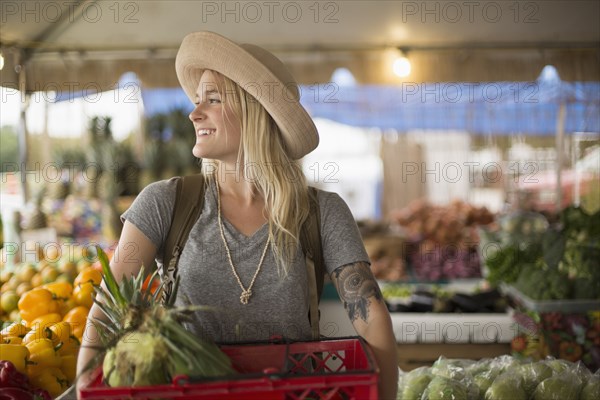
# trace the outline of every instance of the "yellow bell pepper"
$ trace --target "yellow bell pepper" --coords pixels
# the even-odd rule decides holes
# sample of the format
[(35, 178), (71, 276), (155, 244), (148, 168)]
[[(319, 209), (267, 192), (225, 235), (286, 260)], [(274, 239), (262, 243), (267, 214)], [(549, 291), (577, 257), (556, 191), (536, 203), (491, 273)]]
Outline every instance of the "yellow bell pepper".
[(69, 354), (77, 356), (80, 348), (80, 342), (75, 336), (71, 336), (66, 342), (61, 342), (62, 344), (58, 351), (58, 353), (62, 356), (69, 355)]
[(36, 318), (45, 314), (54, 313), (59, 312), (59, 305), (53, 296), (51, 292), (45, 289), (38, 287), (24, 293), (21, 297), (18, 303), (18, 307), (22, 320), (33, 322), (32, 321)]
[(87, 316), (89, 312), (89, 308), (82, 306), (77, 306), (71, 310), (63, 317), (63, 321), (68, 322), (71, 326), (72, 330), (72, 334), (76, 337), (81, 341), (82, 336), (86, 326), (87, 320)]
[(29, 324), (32, 329), (42, 330), (46, 328), (55, 323), (62, 321), (62, 315), (56, 312), (42, 315), (36, 318)]
[(30, 380), (33, 386), (46, 390), (53, 398), (57, 397), (65, 391), (69, 386), (68, 380), (64, 373), (59, 368), (56, 367), (52, 368), (47, 368), (34, 376), (30, 376)]
[(13, 322), (13, 323), (6, 327), (0, 331), (1, 334), (7, 336), (18, 336), (22, 338), (23, 337), (30, 331), (30, 328), (29, 328), (23, 324), (17, 322)]
[(27, 347), (23, 345), (13, 344), (0, 344), (0, 359), (9, 361), (13, 363), (16, 369), (20, 372), (25, 374), (27, 371), (26, 367), (27, 367), (28, 360), (30, 353)]
[(64, 321), (60, 321), (49, 326), (48, 329), (52, 332), (51, 339), (56, 347), (60, 343), (67, 343), (72, 335), (72, 331), (71, 327), (69, 323)]
[(23, 337), (22, 342), (23, 345), (27, 345), (35, 340), (42, 339), (49, 339), (53, 341), (53, 332), (47, 328), (43, 328), (45, 329), (33, 329), (30, 331)]
[(74, 299), (71, 297), (66, 300), (60, 299), (58, 300), (59, 306), (59, 313), (64, 317), (67, 313), (69, 311), (75, 307), (77, 306), (77, 304)]
[(50, 339), (36, 339), (25, 345), (29, 350), (30, 356), (29, 360), (38, 366), (53, 367), (59, 367), (61, 363), (61, 358), (52, 342)]
[(76, 377), (77, 355), (68, 354), (61, 357), (61, 364), (60, 369), (66, 377), (70, 385), (73, 383)]
[(74, 286), (76, 287), (82, 284), (89, 282), (95, 285), (100, 285), (102, 279), (102, 275), (100, 271), (92, 267), (87, 267), (82, 270), (77, 276), (74, 281)]
[(23, 340), (24, 339), (18, 336), (7, 336), (2, 339), (2, 343), (5, 344), (16, 344), (21, 345)]
[(93, 301), (95, 294), (94, 287), (92, 283), (88, 282), (87, 283), (83, 283), (76, 287), (73, 292), (73, 298), (76, 304), (82, 306), (89, 308), (93, 305)]
[(42, 284), (42, 288), (46, 289), (52, 293), (56, 298), (67, 299), (72, 295), (73, 289), (73, 285), (68, 282), (54, 282), (43, 285)]

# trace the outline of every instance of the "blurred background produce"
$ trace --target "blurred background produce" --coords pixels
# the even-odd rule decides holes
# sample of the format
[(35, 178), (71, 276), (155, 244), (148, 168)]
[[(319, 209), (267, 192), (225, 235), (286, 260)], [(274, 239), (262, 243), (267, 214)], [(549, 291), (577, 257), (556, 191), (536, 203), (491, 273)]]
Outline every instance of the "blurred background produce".
[(59, 245), (55, 244), (39, 248), (39, 263), (20, 263), (13, 269), (3, 268), (0, 277), (0, 319), (2, 326), (0, 333), (0, 346), (2, 346), (2, 360), (10, 361), (28, 382), (29, 388), (46, 390), (52, 398), (58, 396), (74, 382), (76, 373), (76, 361), (89, 310), (93, 301), (94, 286), (99, 285), (101, 281), (100, 267), (93, 248), (69, 244)]

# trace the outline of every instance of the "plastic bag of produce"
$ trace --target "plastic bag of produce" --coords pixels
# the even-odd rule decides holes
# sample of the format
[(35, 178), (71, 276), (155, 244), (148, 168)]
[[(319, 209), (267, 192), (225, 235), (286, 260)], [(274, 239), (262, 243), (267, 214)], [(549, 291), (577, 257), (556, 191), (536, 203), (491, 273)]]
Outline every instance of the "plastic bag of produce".
[(566, 360), (560, 359), (556, 359), (552, 357), (548, 357), (546, 360), (547, 365), (551, 367), (555, 374), (559, 374), (569, 370), (573, 370), (577, 368), (577, 364), (573, 362)]
[(533, 393), (533, 400), (578, 400), (580, 392), (582, 391), (583, 381), (580, 375), (576, 370), (567, 370), (546, 379), (539, 384)]
[(495, 359), (483, 359), (467, 368), (467, 373), (471, 375), (472, 379), (473, 385), (477, 387), (480, 395), (479, 398), (483, 398), (487, 390), (498, 376), (503, 372), (502, 364)]
[(455, 380), (461, 380), (465, 378), (467, 374), (467, 368), (471, 365), (475, 364), (476, 362), (472, 360), (460, 359), (450, 359), (440, 356), (434, 363), (431, 368), (431, 374), (436, 375), (443, 376)]
[(467, 370), (477, 363), (473, 360), (463, 359), (448, 359), (444, 357), (440, 357), (433, 365), (430, 372), (434, 376), (440, 376), (459, 383), (466, 388), (466, 398), (470, 400), (477, 400), (480, 396), (480, 391), (478, 386), (474, 384), (472, 376)]
[(515, 372), (523, 377), (523, 387), (528, 397), (530, 397), (541, 382), (550, 377), (553, 376), (553, 369), (543, 361), (537, 362), (528, 362), (515, 367)]
[(432, 378), (429, 367), (421, 367), (402, 375), (399, 380), (398, 396), (398, 400), (421, 400), (423, 393), (429, 384)]
[(499, 368), (501, 373), (505, 372), (510, 371), (522, 363), (519, 360), (511, 356), (507, 355), (503, 355), (495, 358), (491, 362), (494, 368)]
[(493, 382), (486, 391), (484, 396), (485, 400), (503, 400), (507, 399), (516, 400), (527, 400), (528, 397), (523, 386), (523, 378), (514, 371), (506, 371), (495, 378)]
[(467, 386), (460, 381), (451, 379), (443, 376), (438, 375), (433, 377), (422, 396), (421, 400), (469, 400)]
[(580, 400), (595, 400), (600, 399), (600, 369), (594, 375), (590, 376), (586, 384), (584, 384), (580, 394)]

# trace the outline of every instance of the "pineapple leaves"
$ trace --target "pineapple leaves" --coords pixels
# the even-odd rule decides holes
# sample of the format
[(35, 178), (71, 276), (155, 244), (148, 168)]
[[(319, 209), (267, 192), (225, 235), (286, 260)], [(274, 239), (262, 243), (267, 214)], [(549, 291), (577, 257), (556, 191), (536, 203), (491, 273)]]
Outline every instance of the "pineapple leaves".
[(157, 271), (151, 273), (141, 265), (138, 275), (124, 276), (117, 282), (110, 268), (108, 258), (101, 248), (97, 247), (98, 256), (102, 267), (104, 285), (94, 288), (96, 293), (94, 303), (105, 316), (101, 319), (92, 318), (101, 346), (96, 348), (99, 352), (90, 365), (102, 364), (104, 378), (109, 386), (141, 386), (171, 382), (173, 376), (181, 374), (198, 377), (226, 375), (234, 373), (230, 360), (215, 343), (208, 339), (194, 335), (183, 326), (183, 321), (196, 311), (214, 311), (214, 307), (194, 305), (184, 296), (183, 303), (187, 302), (187, 306), (174, 307), (179, 280), (175, 280), (172, 293), (168, 300), (163, 305), (161, 293), (164, 286)]
[(115, 298), (115, 302), (118, 306), (123, 307), (127, 307), (127, 302), (119, 290), (119, 287), (110, 268), (108, 258), (100, 246), (96, 246), (98, 257), (102, 267), (103, 277), (106, 283), (108, 290), (113, 296)]

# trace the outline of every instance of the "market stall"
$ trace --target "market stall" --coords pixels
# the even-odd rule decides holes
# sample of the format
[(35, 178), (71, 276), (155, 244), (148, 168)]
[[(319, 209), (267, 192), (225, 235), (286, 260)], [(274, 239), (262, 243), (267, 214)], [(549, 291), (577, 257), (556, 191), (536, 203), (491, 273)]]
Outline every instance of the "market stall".
[[(384, 304), (390, 312), (402, 375), (398, 385), (400, 399), (595, 399), (600, 397), (600, 288), (598, 235), (600, 224), (600, 99), (597, 2), (540, 2), (447, 2), (230, 2), (146, 2), (111, 2), (89, 0), (74, 2), (3, 2), (0, 42), (0, 79), (4, 101), (19, 99), (14, 135), (3, 135), (3, 158), (0, 257), (0, 389), (27, 397), (57, 398), (75, 382), (76, 361), (94, 294), (104, 299), (106, 322), (97, 321), (105, 360), (93, 365), (94, 378), (81, 394), (84, 399), (169, 397), (212, 398), (378, 399), (378, 370), (372, 349), (355, 331), (332, 283), (326, 280), (320, 306), (320, 341), (296, 342), (273, 336), (269, 342), (217, 346), (182, 327), (193, 308), (163, 308), (160, 280), (144, 272), (116, 284), (108, 265), (123, 226), (119, 217), (148, 183), (197, 171), (188, 115), (192, 108), (174, 73), (174, 56), (182, 37), (199, 26), (242, 41), (251, 41), (277, 52), (300, 82), (300, 101), (325, 134), (342, 126), (356, 128), (365, 139), (345, 161), (354, 166), (332, 180), (314, 179), (314, 186), (339, 193), (355, 215), (374, 215), (377, 220), (356, 218)], [(112, 97), (136, 102), (131, 132), (118, 139), (113, 132), (117, 119), (91, 111), (98, 97), (109, 90)], [(87, 122), (74, 139), (51, 139), (47, 123), (54, 107), (84, 101), (88, 105), (69, 109)], [(387, 65), (396, 58), (412, 63), (412, 76), (398, 78)], [(41, 118), (31, 113), (38, 94), (52, 93)], [(328, 163), (350, 148), (337, 136)], [(31, 132), (30, 120), (45, 120), (42, 132)], [(131, 332), (141, 333), (134, 345), (126, 340)], [(5, 136), (16, 142), (7, 152)], [(370, 205), (357, 212), (359, 200)]]

